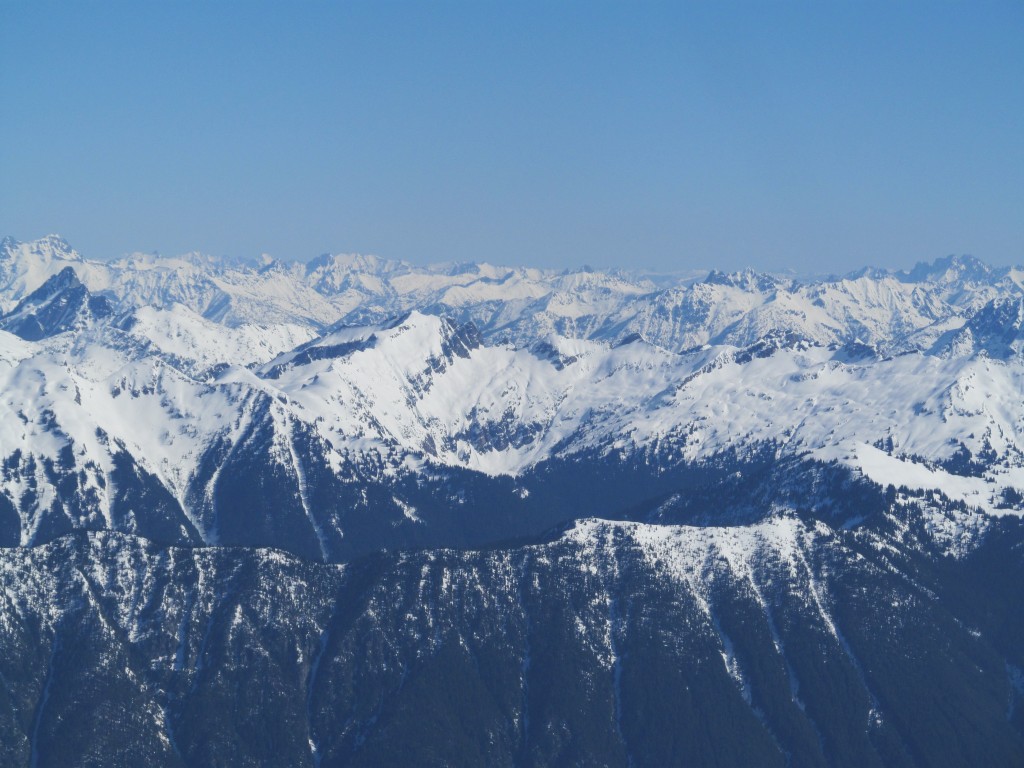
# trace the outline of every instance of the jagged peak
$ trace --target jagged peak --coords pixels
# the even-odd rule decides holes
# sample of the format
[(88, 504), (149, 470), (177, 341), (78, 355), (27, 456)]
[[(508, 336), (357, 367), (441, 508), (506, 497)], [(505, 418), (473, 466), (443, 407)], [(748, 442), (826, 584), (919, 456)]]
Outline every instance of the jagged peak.
[(112, 263), (116, 266), (124, 268), (150, 268), (174, 270), (186, 265), (191, 267), (216, 269), (223, 266), (227, 260), (197, 251), (193, 251), (176, 255), (167, 255), (155, 252), (133, 252)]
[(405, 364), (415, 365), (424, 360), (440, 358), (468, 357), (471, 352), (484, 344), (480, 331), (473, 322), (459, 323), (451, 318), (413, 310), (396, 316), (381, 323), (365, 325), (336, 324), (327, 333), (275, 358), (260, 369), (265, 377), (278, 379), (287, 368), (305, 365), (316, 361), (342, 358), (358, 352), (374, 349)]
[(892, 277), (893, 273), (889, 269), (872, 266), (865, 266), (846, 273), (840, 277), (830, 276), (822, 281), (828, 283), (839, 282), (843, 280), (847, 280), (854, 281), (863, 279), (880, 280), (886, 279)]
[(40, 286), (26, 297), (21, 303), (22, 305), (31, 304), (37, 304), (50, 298), (59, 293), (73, 288), (84, 287), (74, 268), (70, 266), (66, 266), (59, 272), (51, 276)]
[(482, 345), (481, 333), (473, 322), (460, 323), (449, 316), (425, 313), (418, 310), (412, 310), (380, 325), (381, 337), (394, 339), (400, 336), (414, 335), (427, 347), (432, 347), (438, 342), (443, 350), (452, 343), (460, 349), (465, 348), (467, 351)]
[(36, 240), (35, 243), (48, 245), (57, 249), (71, 251), (71, 247), (67, 240), (61, 235), (53, 233), (44, 236)]
[(34, 341), (71, 330), (90, 319), (110, 316), (113, 312), (112, 304), (106, 296), (92, 294), (79, 278), (74, 268), (68, 266), (47, 279), (41, 286), (27, 296), (10, 312), (0, 318), (0, 327), (27, 340)]
[(967, 254), (959, 255), (952, 254), (936, 259), (931, 263), (920, 261), (909, 271), (903, 271), (896, 273), (899, 278), (907, 282), (931, 282), (976, 281), (983, 280), (991, 276), (994, 272), (993, 268), (979, 258)]
[(966, 325), (976, 331), (985, 328), (1019, 332), (1024, 324), (1024, 298), (1018, 297), (997, 297), (987, 303), (969, 319)]
[(961, 328), (943, 335), (931, 350), (933, 354), (949, 357), (965, 357), (981, 353), (997, 359), (1006, 359), (1018, 353), (1024, 334), (1024, 297), (996, 297), (988, 302), (972, 315)]
[(308, 276), (320, 271), (326, 271), (337, 270), (345, 272), (366, 272), (375, 274), (385, 272), (389, 272), (409, 267), (406, 262), (395, 260), (386, 259), (373, 254), (349, 253), (333, 253), (327, 252), (311, 259), (306, 264), (306, 272)]
[(745, 363), (757, 358), (767, 358), (782, 350), (805, 351), (816, 345), (814, 341), (799, 333), (792, 330), (772, 329), (759, 338), (753, 343), (737, 351), (734, 359), (740, 363)]
[(82, 261), (81, 257), (63, 237), (57, 234), (50, 234), (31, 241), (21, 241), (11, 236), (6, 236), (0, 243), (0, 249), (6, 256), (11, 257), (19, 253), (34, 258), (67, 260), (68, 261)]
[(719, 270), (711, 270), (702, 282), (714, 285), (721, 285), (739, 288), (745, 290), (752, 290), (766, 292), (774, 290), (784, 283), (779, 278), (768, 273), (759, 272), (749, 269), (729, 273)]

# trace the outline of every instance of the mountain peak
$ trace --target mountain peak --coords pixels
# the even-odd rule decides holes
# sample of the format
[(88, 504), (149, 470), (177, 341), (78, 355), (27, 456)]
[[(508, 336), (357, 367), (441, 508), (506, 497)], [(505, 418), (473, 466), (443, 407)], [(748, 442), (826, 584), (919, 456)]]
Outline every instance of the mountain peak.
[(80, 262), (82, 258), (61, 235), (51, 234), (38, 239), (30, 241), (21, 241), (12, 236), (6, 236), (0, 243), (0, 252), (7, 258), (17, 258), (47, 261), (60, 260)]
[(711, 270), (703, 281), (708, 284), (715, 284), (739, 288), (748, 291), (768, 292), (778, 287), (780, 281), (770, 274), (757, 272), (751, 269), (746, 269), (738, 272), (727, 273), (719, 270)]
[(47, 245), (57, 250), (70, 251), (72, 250), (70, 245), (66, 239), (62, 236), (54, 233), (46, 235), (34, 242)]
[(472, 350), (483, 344), (479, 330), (472, 322), (460, 324), (448, 317), (429, 314), (414, 310), (396, 318), (382, 326), (379, 337), (397, 350), (407, 350), (406, 355), (413, 350), (425, 352), (432, 358), (443, 358), (450, 361), (453, 357), (468, 357)]
[(977, 282), (983, 281), (991, 277), (993, 269), (983, 261), (971, 255), (957, 255), (953, 254), (935, 260), (931, 263), (919, 262), (908, 272), (896, 273), (904, 282), (942, 282), (946, 283)]
[(71, 266), (66, 266), (59, 272), (51, 276), (38, 288), (27, 296), (9, 313), (0, 318), (0, 328), (30, 341), (35, 341), (68, 331), (93, 318), (107, 317), (114, 311), (106, 297), (91, 295)]
[(25, 301), (34, 301), (36, 302), (54, 295), (58, 292), (83, 285), (73, 267), (67, 265), (61, 271), (47, 279), (45, 283), (30, 294)]

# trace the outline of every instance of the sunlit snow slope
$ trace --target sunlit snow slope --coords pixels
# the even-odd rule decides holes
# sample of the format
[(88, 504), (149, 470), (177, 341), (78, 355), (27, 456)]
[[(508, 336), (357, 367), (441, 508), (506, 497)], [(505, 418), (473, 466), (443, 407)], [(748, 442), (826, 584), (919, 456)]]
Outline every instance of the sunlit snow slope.
[[(288, 509), (304, 532), (299, 550), (331, 558), (352, 526), (352, 507), (371, 515), (366, 484), (384, 495), (398, 525), (422, 524), (407, 478), (435, 479), (452, 470), (513, 478), (509, 493), (529, 494), (529, 479), (551, 463), (614, 457), (674, 467), (770, 450), (775, 457), (837, 463), (881, 485), (934, 491), (990, 514), (1019, 513), (1024, 485), (1024, 368), (1019, 274), (966, 259), (941, 261), (906, 274), (869, 272), (843, 279), (800, 283), (752, 273), (711, 275), (659, 288), (646, 278), (588, 272), (560, 274), (477, 265), (423, 269), (361, 257), (326, 257), (307, 264), (231, 265), (191, 256), (183, 272), (176, 260), (134, 257), (113, 263), (86, 262), (57, 237), (23, 245), (6, 239), (0, 258), (9, 310), (0, 320), (0, 509), (6, 542), (28, 545), (77, 528), (108, 528), (184, 542), (232, 541), (225, 515), (269, 519)], [(256, 473), (263, 490), (242, 508), (227, 484)], [(185, 280), (221, 286), (217, 313), (180, 285)], [(412, 301), (428, 305), (369, 323), (349, 325), (351, 315), (381, 316)], [(327, 511), (321, 498), (340, 494), (349, 489), (348, 510)], [(267, 523), (263, 544), (273, 543), (278, 523)], [(298, 306), (319, 306), (316, 322)], [(304, 305), (302, 290), (319, 297)]]

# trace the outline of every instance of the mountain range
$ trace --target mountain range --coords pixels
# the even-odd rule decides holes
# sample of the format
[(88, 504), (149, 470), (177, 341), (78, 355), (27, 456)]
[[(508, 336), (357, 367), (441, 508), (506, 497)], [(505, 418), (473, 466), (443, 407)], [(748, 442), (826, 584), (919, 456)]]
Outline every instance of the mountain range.
[(899, 272), (869, 268), (841, 277), (794, 277), (747, 272), (664, 275), (452, 264), (423, 267), (366, 256), (325, 255), (304, 263), (135, 255), (109, 262), (86, 260), (58, 237), (0, 243), (0, 548), (0, 765), (1019, 765), (1024, 763), (1024, 604), (1018, 598), (1024, 561), (1024, 271), (953, 256)]

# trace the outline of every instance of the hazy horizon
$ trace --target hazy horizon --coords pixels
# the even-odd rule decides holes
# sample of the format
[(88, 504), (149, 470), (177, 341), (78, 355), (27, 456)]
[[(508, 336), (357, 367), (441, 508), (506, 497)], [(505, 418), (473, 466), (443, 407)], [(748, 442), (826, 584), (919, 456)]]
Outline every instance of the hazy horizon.
[(0, 128), (0, 232), (26, 241), (57, 232), (88, 258), (110, 260), (134, 251), (305, 260), (325, 252), (364, 253), (420, 265), (472, 261), (556, 269), (590, 266), (662, 273), (709, 269), (841, 274), (867, 266), (902, 270), (952, 254), (969, 254), (995, 266), (1024, 263), (1024, 105), (1019, 97), (1024, 79), (1024, 6), (1016, 3), (954, 4), (886, 3), (563, 4), (375, 3), (103, 5), (8, 2), (0, 6), (6, 41), (0, 53), (0, 94), (6, 109)]
[(807, 270), (759, 268), (749, 264), (733, 267), (711, 264), (687, 266), (679, 269), (662, 269), (616, 264), (597, 266), (587, 263), (543, 266), (529, 263), (514, 264), (486, 259), (434, 261), (430, 262), (393, 259), (379, 253), (336, 250), (296, 256), (281, 256), (264, 251), (251, 254), (216, 254), (194, 249), (174, 253), (134, 250), (110, 257), (100, 256), (84, 252), (60, 233), (52, 232), (32, 238), (20, 238), (9, 233), (0, 233), (0, 240), (11, 239), (19, 243), (33, 243), (52, 237), (61, 239), (84, 260), (105, 263), (140, 256), (162, 259), (171, 259), (195, 255), (257, 266), (267, 259), (288, 264), (305, 264), (322, 257), (335, 256), (368, 257), (424, 269), (472, 264), (489, 264), (496, 267), (508, 268), (536, 269), (551, 273), (569, 273), (593, 270), (663, 278), (699, 279), (712, 272), (731, 274), (753, 271), (801, 280), (816, 280), (847, 277), (868, 270), (878, 269), (898, 273), (906, 273), (923, 264), (930, 266), (947, 259), (976, 258), (992, 269), (1024, 269), (1024, 264), (990, 262), (970, 254), (947, 254), (929, 259), (920, 259), (912, 263), (885, 265), (864, 263), (839, 272), (834, 270)]

